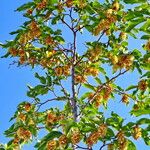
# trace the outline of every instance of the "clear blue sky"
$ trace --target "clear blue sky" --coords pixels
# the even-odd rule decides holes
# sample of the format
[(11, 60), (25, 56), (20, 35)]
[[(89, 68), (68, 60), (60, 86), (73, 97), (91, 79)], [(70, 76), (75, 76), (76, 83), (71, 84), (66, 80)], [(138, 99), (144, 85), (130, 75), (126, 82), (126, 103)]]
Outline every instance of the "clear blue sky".
[[(35, 71), (39, 71), (39, 69), (37, 68), (33, 70), (32, 69), (28, 67), (18, 68), (15, 66), (11, 66), (9, 69), (9, 64), (12, 63), (13, 59), (0, 59), (0, 66), (1, 70), (0, 77), (0, 107), (1, 105), (0, 112), (0, 142), (4, 143), (8, 141), (8, 139), (4, 137), (3, 133), (12, 123), (13, 122), (9, 122), (10, 116), (11, 117), (16, 109), (16, 107), (21, 101), (28, 100), (28, 97), (26, 97), (27, 84), (35, 85), (37, 82), (34, 77), (34, 73)], [(4, 42), (5, 40), (9, 40), (13, 39), (13, 37), (9, 35), (9, 32), (13, 31), (19, 27), (24, 21), (24, 19), (21, 13), (14, 12), (15, 9), (19, 6), (25, 2), (27, 2), (27, 0), (1, 0), (0, 11), (0, 42)], [(126, 106), (122, 104), (117, 104), (116, 106), (116, 102), (111, 102), (109, 105), (108, 116), (112, 109), (114, 110), (125, 118), (127, 118), (130, 120), (134, 120), (134, 118), (131, 118), (128, 114), (126, 110)], [(118, 83), (124, 87), (127, 87), (130, 83), (138, 81), (136, 79), (137, 73), (134, 73), (134, 77), (133, 74), (131, 77), (128, 73), (124, 78), (124, 80), (118, 80)], [(149, 149), (144, 143), (142, 140), (136, 141), (137, 145), (137, 149), (140, 150), (147, 150)], [(137, 42), (139, 41), (131, 41), (130, 39), (130, 48), (133, 48), (133, 46), (139, 46), (142, 45)], [(25, 145), (24, 150), (33, 150), (33, 148), (26, 146)], [(2, 55), (4, 50), (0, 49), (0, 56)], [(66, 32), (65, 37), (69, 36)], [(80, 42), (82, 38), (83, 37), (79, 37)], [(94, 149), (97, 150), (97, 148)]]

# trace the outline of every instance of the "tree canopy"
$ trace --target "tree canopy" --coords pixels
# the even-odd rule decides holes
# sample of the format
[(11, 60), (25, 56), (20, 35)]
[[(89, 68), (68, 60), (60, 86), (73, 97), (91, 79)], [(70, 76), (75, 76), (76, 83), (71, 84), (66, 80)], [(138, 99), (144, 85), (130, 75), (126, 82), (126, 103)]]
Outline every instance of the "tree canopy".
[[(40, 150), (75, 150), (80, 149), (95, 150), (99, 149), (102, 150), (105, 146), (109, 150), (136, 150), (135, 140), (143, 139), (146, 145), (150, 145), (150, 120), (149, 116), (150, 112), (150, 3), (146, 0), (119, 0), (113, 1), (107, 0), (103, 1), (93, 0), (32, 0), (24, 4), (15, 10), (22, 13), (26, 20), (17, 30), (10, 33), (15, 39), (7, 41), (0, 46), (6, 50), (6, 54), (2, 58), (14, 57), (14, 63), (19, 67), (39, 67), (39, 71), (35, 74), (35, 78), (39, 80), (39, 84), (35, 86), (28, 85), (27, 97), (31, 100), (21, 102), (17, 107), (16, 111), (11, 119), (13, 123), (11, 127), (4, 132), (5, 136), (11, 138), (6, 145), (0, 144), (0, 150), (20, 150), (24, 144), (31, 142), (36, 142), (35, 149)], [(125, 105), (130, 117), (133, 116), (134, 120), (124, 118), (114, 111), (116, 110), (110, 106), (113, 101), (116, 105), (116, 109)], [(125, 81), (129, 84), (126, 88), (117, 82), (124, 79), (126, 74), (133, 78), (137, 78), (136, 83), (131, 83), (129, 78)], [(42, 139), (38, 139), (38, 135), (44, 130), (47, 134)], [(141, 47), (135, 47), (134, 40), (140, 41)], [(40, 70), (44, 70), (45, 74), (41, 76)], [(43, 100), (42, 96), (46, 96), (47, 100)], [(132, 42), (132, 48), (128, 44)], [(107, 115), (109, 109), (111, 113)]]

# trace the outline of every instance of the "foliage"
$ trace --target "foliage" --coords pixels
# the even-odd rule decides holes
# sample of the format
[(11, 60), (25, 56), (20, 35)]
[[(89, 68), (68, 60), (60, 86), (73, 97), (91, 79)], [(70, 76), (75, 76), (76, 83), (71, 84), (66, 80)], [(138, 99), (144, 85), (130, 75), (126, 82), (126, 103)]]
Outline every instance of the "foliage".
[[(19, 7), (16, 11), (21, 12), (27, 18), (23, 25), (17, 30), (9, 34), (16, 36), (13, 40), (0, 45), (7, 51), (3, 58), (10, 57), (16, 57), (18, 66), (31, 66), (33, 69), (37, 66), (45, 70), (45, 75), (41, 76), (38, 72), (34, 76), (39, 80), (39, 84), (34, 87), (28, 85), (27, 96), (35, 101), (29, 102), (26, 101), (19, 104), (15, 113), (11, 120), (14, 120), (14, 124), (5, 132), (5, 136), (12, 139), (5, 145), (0, 145), (0, 149), (14, 150), (19, 149), (25, 144), (35, 140), (42, 129), (46, 130), (47, 134), (35, 144), (35, 148), (39, 150), (48, 149), (46, 150), (63, 149), (67, 150), (84, 149), (92, 150), (92, 147), (99, 141), (101, 141), (100, 149), (107, 145), (108, 150), (118, 149), (121, 150), (136, 150), (133, 138), (137, 140), (141, 137), (145, 142), (145, 144), (150, 145), (150, 119), (147, 117), (150, 113), (150, 32), (150, 5), (147, 0), (121, 0), (112, 2), (108, 0), (101, 2), (97, 0), (67, 0), (63, 1), (59, 0), (31, 0), (31, 1)], [(113, 113), (108, 117), (105, 116), (105, 112), (109, 107), (108, 103), (114, 98), (117, 104), (118, 96), (122, 97), (121, 102), (126, 105), (131, 115), (137, 117), (135, 122), (128, 122), (110, 108)], [(116, 81), (127, 73), (133, 74), (138, 71), (140, 79), (136, 83), (125, 88), (120, 86)], [(143, 46), (129, 50), (129, 38), (141, 39), (141, 43), (145, 40)], [(57, 101), (64, 106), (61, 108), (49, 108), (40, 112), (41, 107), (53, 101)], [(91, 41), (85, 41), (80, 51), (78, 38), (80, 33), (84, 37), (86, 34), (92, 37)], [(41, 96), (50, 94), (51, 98), (44, 101), (41, 100)], [(64, 35), (64, 31), (71, 35), (67, 39)], [(67, 92), (66, 84), (71, 88)], [(135, 3), (133, 10), (129, 8)], [(104, 107), (105, 111), (100, 111)]]

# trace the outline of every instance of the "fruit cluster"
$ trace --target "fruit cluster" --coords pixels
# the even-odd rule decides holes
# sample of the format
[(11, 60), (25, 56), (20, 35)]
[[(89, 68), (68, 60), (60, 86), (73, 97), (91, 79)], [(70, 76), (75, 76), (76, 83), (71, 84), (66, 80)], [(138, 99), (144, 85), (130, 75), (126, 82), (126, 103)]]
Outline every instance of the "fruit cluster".
[(87, 143), (89, 147), (93, 146), (93, 144), (97, 143), (98, 139), (100, 138), (104, 138), (107, 132), (107, 125), (105, 124), (103, 124), (99, 126), (97, 130), (97, 131), (94, 132), (90, 134), (86, 141), (86, 143)]
[(64, 65), (66, 66), (59, 66), (55, 68), (54, 69), (57, 76), (62, 76), (62, 75), (66, 76), (70, 75), (70, 67), (72, 66), (68, 65)]
[(121, 150), (126, 150), (127, 148), (128, 143), (127, 139), (126, 139), (124, 134), (123, 131), (119, 131), (116, 136), (118, 144), (118, 149)]
[(144, 80), (139, 81), (138, 85), (138, 89), (142, 91), (145, 91), (147, 89), (148, 85), (147, 81), (143, 79)]
[(37, 22), (36, 21), (32, 21), (28, 26), (29, 30), (25, 33), (20, 36), (19, 43), (22, 45), (26, 44), (27, 42), (36, 38), (37, 38), (41, 35), (41, 31)]
[(150, 51), (150, 41), (149, 39), (145, 46), (145, 49), (149, 51)]
[(39, 10), (40, 10), (44, 9), (47, 5), (48, 1), (47, 0), (43, 0), (39, 3), (37, 3), (36, 9)]
[(113, 70), (122, 69), (124, 68), (128, 70), (129, 69), (132, 67), (134, 59), (134, 56), (130, 54), (126, 54), (120, 55), (119, 56), (113, 55), (110, 53), (108, 54), (108, 58), (109, 58), (113, 65)]
[(137, 124), (134, 128), (133, 126), (133, 136), (135, 140), (139, 139), (142, 135), (141, 129)]
[(123, 94), (122, 98), (122, 102), (126, 104), (130, 103), (129, 102), (129, 98), (127, 94)]
[(107, 10), (105, 16), (106, 14), (106, 18), (101, 20), (97, 27), (94, 29), (93, 33), (95, 36), (100, 35), (98, 34), (102, 31), (105, 31), (106, 33), (107, 29), (108, 31), (112, 23), (115, 23), (117, 20), (116, 14), (115, 16), (113, 13), (119, 10), (120, 6), (118, 2), (114, 2), (112, 5), (112, 8)]
[(22, 127), (18, 128), (18, 129), (16, 133), (17, 137), (21, 140), (21, 139), (25, 141), (29, 140), (30, 139), (32, 135), (30, 131)]

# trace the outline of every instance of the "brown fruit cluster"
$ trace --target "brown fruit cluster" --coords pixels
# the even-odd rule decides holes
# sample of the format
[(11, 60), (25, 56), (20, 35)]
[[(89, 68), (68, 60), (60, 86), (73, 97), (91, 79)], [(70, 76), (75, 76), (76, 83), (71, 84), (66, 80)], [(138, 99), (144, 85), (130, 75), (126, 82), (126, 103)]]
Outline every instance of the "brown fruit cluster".
[(101, 47), (100, 46), (96, 46), (95, 48), (89, 50), (88, 53), (88, 59), (92, 62), (98, 60), (99, 57), (102, 51)]
[(54, 37), (48, 36), (47, 36), (44, 41), (45, 44), (47, 45), (51, 45), (51, 46), (56, 44), (53, 38)]
[(18, 54), (18, 50), (15, 48), (11, 47), (10, 49), (9, 47), (9, 53), (13, 56), (17, 56)]
[[(132, 55), (127, 54), (125, 55), (126, 54), (118, 56), (118, 60), (116, 57), (116, 61), (113, 61), (114, 66), (113, 64), (113, 70), (122, 69), (124, 68), (128, 70), (129, 69), (132, 67), (134, 59), (134, 56)], [(112, 60), (111, 58), (110, 60)]]
[(17, 119), (22, 121), (23, 122), (27, 121), (26, 120), (26, 115), (22, 113), (19, 113), (17, 117)]
[(95, 36), (100, 35), (98, 34), (102, 31), (110, 30), (109, 29), (112, 23), (114, 23), (117, 21), (117, 17), (114, 15), (107, 15), (107, 18), (106, 19), (102, 19), (96, 28), (94, 29), (93, 34)]
[(141, 128), (140, 127), (136, 125), (137, 126), (133, 127), (133, 136), (135, 140), (139, 139), (142, 135)]
[(21, 139), (22, 139), (26, 141), (30, 139), (32, 135), (30, 131), (22, 127), (20, 127), (17, 131), (16, 133), (18, 138)]
[(127, 34), (125, 32), (121, 32), (119, 36), (120, 39), (122, 40), (126, 40), (127, 38)]
[(92, 146), (96, 143), (97, 143), (99, 138), (101, 138), (105, 137), (105, 136), (107, 132), (107, 125), (105, 124), (103, 124), (99, 126), (97, 130), (97, 131), (94, 132), (90, 134), (91, 135), (87, 138), (86, 142), (90, 148)]
[(68, 141), (68, 137), (67, 139), (66, 135), (61, 135), (58, 140), (59, 145), (63, 147), (64, 145), (65, 147)]
[(41, 31), (36, 21), (32, 21), (29, 25), (29, 31), (21, 35), (20, 39), (19, 40), (20, 44), (25, 44), (29, 41), (35, 39), (33, 38), (37, 38), (41, 35)]
[(30, 103), (26, 103), (24, 106), (24, 110), (27, 112), (28, 112), (32, 109), (32, 105)]
[(71, 137), (71, 141), (74, 145), (75, 144), (79, 143), (81, 139), (81, 135), (79, 130), (76, 130), (72, 132)]
[(148, 86), (147, 81), (143, 79), (144, 80), (141, 80), (138, 84), (138, 89), (142, 91), (145, 91), (146, 90)]
[(149, 39), (145, 46), (145, 49), (149, 51), (150, 51), (150, 41)]
[(120, 4), (116, 1), (114, 1), (112, 5), (112, 9), (115, 11), (118, 11), (120, 8)]
[(39, 3), (37, 3), (37, 7), (36, 5), (37, 10), (41, 10), (45, 8), (47, 5), (47, 0), (43, 0)]
[(123, 131), (119, 131), (117, 135), (116, 135), (118, 143), (118, 149), (121, 150), (127, 150), (127, 146), (128, 144), (127, 139), (126, 139), (124, 134)]
[(107, 145), (107, 150), (114, 150), (114, 144), (112, 143)]
[(103, 91), (103, 99), (105, 99), (107, 101), (110, 97), (113, 90), (112, 86), (109, 84), (107, 84), (106, 87), (104, 87), (102, 91)]
[(129, 102), (129, 98), (127, 94), (124, 94), (122, 97), (122, 102), (126, 104), (130, 103)]
[(97, 68), (91, 67), (87, 67), (85, 70), (85, 75), (89, 75), (96, 76), (99, 74), (99, 70)]
[[(97, 106), (97, 108), (101, 105), (102, 101), (103, 98), (100, 94), (95, 96), (95, 98), (94, 95), (94, 93), (90, 93), (88, 97), (89, 101), (91, 101), (92, 99), (92, 104), (93, 102), (96, 108)], [(94, 97), (94, 100), (93, 98)]]
[(66, 6), (69, 8), (73, 6), (73, 0), (66, 0)]
[(57, 141), (55, 140), (52, 140), (48, 141), (46, 146), (47, 150), (55, 150), (57, 147)]
[(66, 66), (61, 66), (57, 67), (54, 69), (57, 76), (62, 76), (62, 75), (66, 76), (70, 75), (70, 65), (64, 65)]
[(52, 124), (57, 122), (58, 120), (58, 118), (56, 114), (52, 112), (48, 113), (47, 116), (46, 123), (48, 124)]
[(86, 77), (83, 75), (76, 75), (75, 78), (75, 83), (78, 84), (78, 83), (82, 83), (86, 82)]

